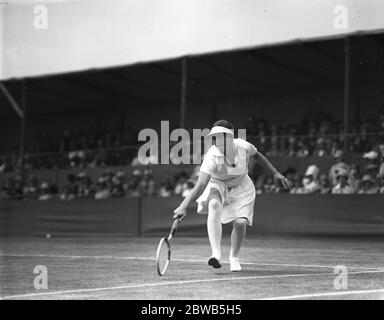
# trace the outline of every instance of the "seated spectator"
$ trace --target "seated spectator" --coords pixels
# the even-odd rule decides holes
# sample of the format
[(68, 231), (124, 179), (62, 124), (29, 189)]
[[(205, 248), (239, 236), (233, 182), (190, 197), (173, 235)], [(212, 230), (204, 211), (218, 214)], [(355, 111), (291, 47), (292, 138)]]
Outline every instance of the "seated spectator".
[(349, 174), (348, 183), (350, 187), (354, 190), (354, 193), (358, 193), (357, 192), (361, 183), (361, 181), (359, 177), (360, 173), (360, 168), (358, 165), (354, 164), (353, 163), (350, 167)]
[(272, 175), (268, 175), (265, 180), (264, 185), (264, 192), (265, 194), (269, 194), (276, 193), (276, 184)]
[(121, 197), (125, 196), (127, 192), (128, 186), (126, 182), (126, 176), (124, 172), (122, 171), (120, 171), (116, 173), (112, 180), (112, 193), (113, 197)]
[(327, 194), (331, 193), (332, 189), (329, 182), (328, 176), (325, 174), (321, 174), (319, 178), (319, 187), (318, 192), (321, 194)]
[(15, 177), (17, 178), (9, 177), (8, 178), (3, 187), (2, 192), (2, 199), (7, 200), (20, 200), (23, 198), (23, 194), (22, 181), (20, 176)]
[(180, 175), (176, 176), (176, 181), (174, 190), (174, 194), (177, 195), (182, 195), (187, 186), (188, 174), (185, 172), (181, 172)]
[(374, 186), (374, 182), (372, 178), (369, 174), (365, 174), (362, 179), (362, 184), (358, 192), (358, 194), (377, 194), (379, 191), (378, 187), (376, 187)]
[(108, 185), (110, 187), (112, 186), (112, 182), (114, 175), (115, 174), (111, 171), (112, 170), (108, 168), (102, 173), (102, 177), (106, 180), (105, 181)]
[(256, 180), (255, 187), (256, 195), (259, 195), (264, 193), (264, 178), (262, 175)]
[(308, 193), (306, 194), (318, 192), (317, 191), (319, 190), (318, 176), (320, 172), (319, 168), (314, 165), (312, 165), (307, 168), (305, 175), (303, 179), (303, 185), (302, 189), (303, 193)]
[(14, 178), (10, 177), (9, 177), (8, 178), (4, 184), (2, 190), (2, 199), (7, 200), (12, 200), (14, 193), (14, 187), (15, 183)]
[(44, 201), (52, 199), (53, 196), (50, 189), (50, 185), (47, 182), (43, 182), (40, 187), (40, 196), (39, 194), (38, 200)]
[(374, 150), (364, 153), (363, 157), (367, 162), (368, 166), (370, 164), (376, 164), (379, 154), (375, 151)]
[(35, 176), (31, 175), (27, 179), (25, 187), (23, 188), (23, 192), (24, 198), (31, 199), (37, 199), (39, 195), (38, 179)]
[(296, 155), (297, 144), (296, 137), (294, 136), (290, 136), (288, 139), (288, 147), (286, 151), (286, 156), (289, 157), (295, 157)]
[(278, 145), (277, 141), (277, 137), (273, 136), (271, 139), (269, 147), (269, 150), (266, 152), (266, 156), (269, 157), (275, 157), (280, 155), (278, 154), (280, 154)]
[(68, 153), (68, 159), (70, 166), (70, 167), (74, 168), (73, 167), (85, 166), (85, 151), (80, 149), (79, 145), (78, 147)]
[(91, 179), (86, 172), (80, 172), (78, 175), (78, 183), (77, 194), (77, 198), (93, 198), (94, 193), (94, 189), (92, 185), (92, 181)]
[(154, 187), (155, 185), (151, 170), (145, 168), (143, 176), (139, 184), (140, 195), (143, 196), (153, 196), (155, 192)]
[(197, 182), (200, 169), (200, 165), (196, 165), (194, 168), (194, 169), (190, 177), (190, 180), (193, 181), (194, 184), (198, 183)]
[(327, 154), (327, 150), (324, 138), (318, 138), (316, 142), (315, 150), (314, 151), (313, 155), (318, 157), (322, 157), (326, 155)]
[(16, 176), (15, 181), (13, 193), (13, 200), (19, 200), (23, 199), (23, 181), (21, 176)]
[(107, 152), (104, 147), (104, 143), (103, 139), (98, 139), (97, 142), (97, 150), (95, 151), (91, 167), (101, 166), (99, 167), (105, 167), (107, 164)]
[(182, 193), (182, 197), (186, 197), (190, 191), (194, 188), (195, 184), (190, 178), (186, 183), (186, 187), (184, 189)]
[(338, 151), (339, 153), (340, 148), (339, 143), (337, 140), (329, 138), (328, 140), (332, 140), (330, 142), (330, 155), (334, 157), (335, 156)]
[(334, 156), (335, 162), (330, 169), (329, 174), (329, 179), (333, 187), (334, 186), (339, 182), (336, 180), (337, 171), (341, 169), (348, 170), (348, 166), (344, 161), (344, 154), (341, 150), (337, 150)]
[(109, 188), (105, 177), (100, 177), (98, 180), (96, 188), (96, 192), (94, 196), (94, 198), (98, 200), (101, 199), (107, 199), (111, 198), (111, 192)]
[(371, 176), (374, 184), (375, 185), (377, 186), (378, 184), (378, 171), (379, 167), (375, 164), (368, 164), (365, 169), (365, 173)]
[(160, 184), (159, 195), (161, 197), (170, 197), (172, 195), (173, 187), (170, 179), (168, 178)]
[(137, 169), (133, 171), (133, 175), (132, 179), (128, 182), (127, 191), (127, 196), (136, 196), (134, 197), (140, 196), (140, 188), (141, 175), (142, 177), (141, 171)]
[(303, 194), (305, 193), (303, 189), (303, 178), (300, 174), (296, 174), (293, 180), (294, 187), (290, 190), (291, 195), (292, 194)]
[(72, 193), (71, 192), (71, 191), (68, 185), (64, 186), (63, 190), (59, 197), (60, 200), (71, 200), (75, 199), (75, 195)]
[(352, 187), (348, 185), (348, 174), (347, 170), (346, 170), (341, 169), (337, 171), (336, 178), (338, 182), (333, 188), (332, 190), (332, 194), (352, 194), (354, 191)]
[(306, 157), (310, 154), (308, 146), (302, 141), (299, 141), (297, 145), (297, 151), (296, 156), (299, 157)]
[(67, 185), (65, 186), (63, 191), (59, 198), (62, 200), (70, 200), (75, 199), (78, 194), (79, 185), (74, 174), (68, 174), (67, 177)]

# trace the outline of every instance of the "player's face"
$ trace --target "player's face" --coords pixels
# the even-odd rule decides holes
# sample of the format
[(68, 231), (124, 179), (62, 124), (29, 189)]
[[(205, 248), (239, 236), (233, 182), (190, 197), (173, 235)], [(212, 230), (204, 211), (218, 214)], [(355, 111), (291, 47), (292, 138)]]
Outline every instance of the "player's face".
[(213, 138), (213, 142), (219, 150), (221, 153), (226, 154), (231, 150), (232, 150), (233, 142), (233, 136), (229, 134), (221, 133), (216, 135)]

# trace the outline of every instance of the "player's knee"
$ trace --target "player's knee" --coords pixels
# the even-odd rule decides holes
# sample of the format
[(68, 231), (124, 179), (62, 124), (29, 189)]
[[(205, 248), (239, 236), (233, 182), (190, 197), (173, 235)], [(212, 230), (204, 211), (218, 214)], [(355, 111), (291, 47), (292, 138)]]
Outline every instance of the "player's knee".
[(242, 219), (237, 219), (233, 222), (233, 226), (236, 228), (245, 228), (247, 224), (247, 220), (245, 219), (244, 219), (240, 218)]
[(219, 200), (215, 198), (211, 198), (213, 199), (210, 199), (208, 207), (210, 213), (219, 213), (221, 210), (221, 204)]

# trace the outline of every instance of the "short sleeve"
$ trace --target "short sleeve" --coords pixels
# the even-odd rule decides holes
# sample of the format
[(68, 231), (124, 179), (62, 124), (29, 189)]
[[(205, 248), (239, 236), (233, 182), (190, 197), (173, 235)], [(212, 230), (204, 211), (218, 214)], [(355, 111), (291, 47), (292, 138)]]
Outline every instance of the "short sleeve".
[(248, 142), (247, 143), (247, 148), (246, 146), (247, 152), (247, 153), (251, 156), (255, 155), (258, 151), (256, 147), (252, 144)]
[(205, 156), (200, 168), (200, 172), (202, 172), (212, 175), (215, 173), (216, 169), (216, 163), (211, 153), (207, 152), (207, 153)]
[(239, 139), (235, 139), (235, 144), (242, 149), (245, 149), (247, 156), (251, 156), (255, 155), (258, 151), (256, 147), (252, 144), (245, 140), (241, 138), (237, 138)]

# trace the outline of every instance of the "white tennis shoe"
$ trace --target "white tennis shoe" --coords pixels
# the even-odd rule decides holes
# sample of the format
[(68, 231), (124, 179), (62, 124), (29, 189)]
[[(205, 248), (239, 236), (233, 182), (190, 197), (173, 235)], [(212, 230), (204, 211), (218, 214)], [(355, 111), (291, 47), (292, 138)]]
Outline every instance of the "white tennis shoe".
[(230, 271), (233, 272), (237, 272), (241, 271), (241, 266), (239, 260), (239, 258), (229, 257), (230, 267)]

